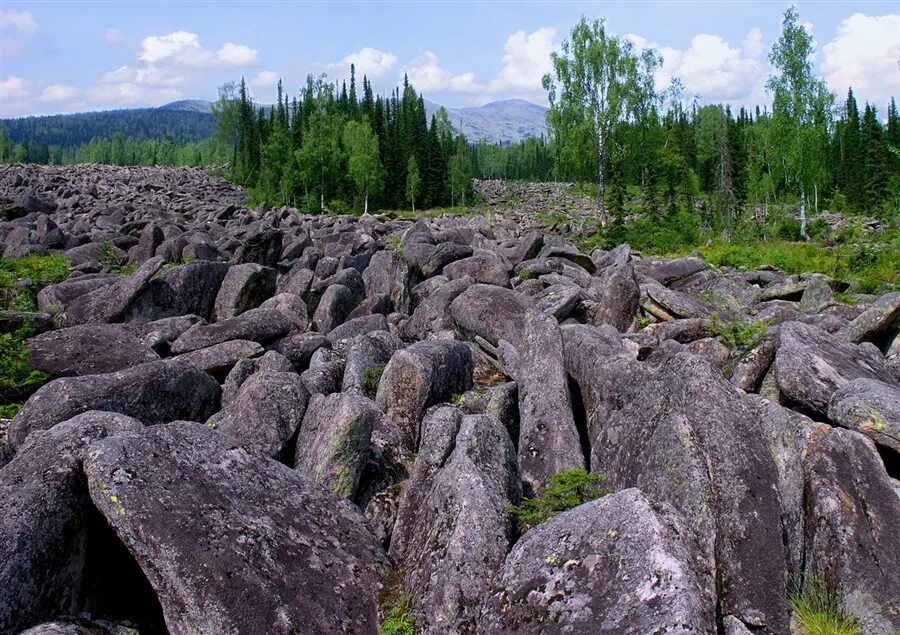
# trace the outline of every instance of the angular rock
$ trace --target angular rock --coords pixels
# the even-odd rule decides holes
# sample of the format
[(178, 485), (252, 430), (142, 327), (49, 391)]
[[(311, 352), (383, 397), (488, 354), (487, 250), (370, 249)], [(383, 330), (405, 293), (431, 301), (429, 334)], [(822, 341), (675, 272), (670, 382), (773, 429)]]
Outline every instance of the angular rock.
[(393, 354), (382, 375), (377, 392), (376, 403), (402, 432), (402, 442), (405, 449), (411, 452), (415, 452), (419, 442), (420, 423), (427, 407), (448, 399), (455, 394), (462, 394), (471, 387), (473, 367), (471, 351), (465, 343), (453, 340), (437, 340), (416, 343)]
[(321, 333), (327, 334), (344, 322), (355, 306), (353, 294), (349, 288), (339, 284), (333, 284), (326, 289), (316, 307), (312, 320), (312, 328)]
[(462, 416), (454, 435), (452, 421), (445, 423), (446, 416), (441, 412), (423, 433), (438, 438), (423, 438), (424, 456), (417, 460), (399, 510), (391, 542), (390, 555), (406, 573), (404, 586), (410, 598), (418, 630), (424, 633), (453, 632), (474, 634), (483, 601), (506, 555), (512, 535), (512, 526), (507, 506), (518, 501), (520, 490), (513, 446), (502, 424), (490, 415)]
[(76, 614), (85, 607), (87, 588), (85, 561), (89, 538), (88, 521), (91, 506), (81, 466), (87, 447), (92, 441), (124, 431), (143, 429), (141, 422), (122, 415), (103, 412), (85, 412), (47, 431), (32, 436), (13, 460), (0, 470), (0, 505), (4, 511), (0, 519), (0, 632), (15, 633), (40, 621), (67, 614)]
[(864, 341), (874, 342), (881, 349), (886, 352), (891, 343), (900, 331), (900, 291), (882, 296), (876, 301), (863, 313), (840, 331), (838, 336), (841, 340), (858, 344)]
[(489, 284), (510, 288), (509, 275), (510, 267), (498, 256), (491, 252), (484, 251), (467, 258), (461, 259), (446, 265), (442, 271), (451, 281), (469, 276), (479, 283)]
[(116, 322), (121, 321), (132, 302), (137, 298), (163, 264), (164, 260), (160, 257), (154, 257), (141, 265), (135, 273), (81, 295), (65, 306), (63, 321), (67, 326)]
[(715, 601), (701, 576), (697, 575), (690, 543), (684, 536), (684, 528), (679, 518), (666, 507), (655, 507), (639, 490), (631, 488), (611, 494), (563, 513), (541, 524), (523, 536), (506, 559), (494, 592), (481, 616), (478, 633), (614, 633), (626, 635), (644, 635), (650, 633), (715, 633)]
[(275, 290), (276, 274), (275, 269), (252, 263), (231, 266), (221, 284), (215, 300), (211, 317), (213, 321), (217, 321), (238, 315), (248, 310), (258, 307), (264, 301), (272, 296)]
[(780, 344), (774, 361), (775, 377), (779, 389), (788, 399), (813, 413), (826, 415), (829, 401), (836, 390), (857, 378), (866, 378), (892, 383), (893, 378), (882, 362), (865, 353), (860, 347), (841, 341), (819, 329), (796, 322), (787, 322), (780, 325)]
[(58, 376), (86, 375), (113, 372), (158, 359), (158, 354), (122, 325), (98, 325), (77, 326), (46, 332), (31, 338), (26, 342), (30, 353), (28, 361), (30, 367)]
[(159, 597), (168, 630), (175, 633), (344, 632), (372, 633), (377, 630), (377, 598), (387, 567), (386, 557), (360, 514), (349, 504), (288, 468), (245, 451), (226, 436), (195, 423), (178, 423), (151, 428), (140, 434), (122, 434), (93, 445), (85, 465), (92, 500), (137, 561)]
[(857, 431), (871, 438), (876, 444), (900, 453), (900, 386), (870, 379), (860, 378), (847, 383), (833, 394), (828, 405), (828, 417), (834, 424)]
[(585, 294), (596, 302), (596, 307), (589, 314), (590, 323), (596, 326), (607, 324), (612, 326), (621, 332), (627, 331), (633, 324), (638, 312), (640, 304), (640, 288), (631, 263), (620, 265), (612, 265), (603, 268), (591, 282)]
[(224, 376), (242, 359), (261, 356), (264, 352), (264, 348), (256, 342), (248, 340), (230, 340), (208, 347), (199, 349), (176, 356), (172, 360), (196, 368), (216, 377)]
[(311, 399), (299, 432), (294, 459), (295, 469), (311, 480), (324, 486), (339, 496), (353, 500), (356, 495), (361, 475), (367, 461), (371, 434), (378, 420), (384, 416), (373, 401), (363, 396), (345, 393), (335, 393), (327, 396), (317, 394)]
[(419, 304), (410, 318), (402, 327), (402, 337), (408, 341), (416, 341), (425, 339), (430, 334), (454, 328), (455, 324), (450, 309), (452, 302), (475, 283), (472, 278), (463, 278), (450, 282), (446, 282), (433, 292)]
[(176, 266), (152, 280), (145, 291), (130, 307), (126, 318), (127, 322), (144, 322), (157, 320), (163, 318), (191, 314), (197, 315), (208, 321), (211, 317), (217, 295), (229, 269), (224, 263), (201, 261)]
[(259, 308), (250, 310), (233, 317), (211, 324), (197, 324), (186, 331), (173, 342), (171, 348), (174, 354), (190, 352), (232, 340), (248, 340), (260, 343), (267, 343), (289, 334), (294, 326), (290, 319), (281, 311), (270, 308)]
[(52, 428), (57, 424), (89, 410), (100, 410), (119, 413), (136, 418), (146, 425), (155, 425), (181, 419), (205, 421), (219, 405), (219, 385), (210, 375), (189, 366), (175, 362), (158, 360), (112, 373), (61, 378), (44, 385), (33, 394), (13, 420), (8, 433), (9, 442), (15, 447), (21, 446), (30, 432)]

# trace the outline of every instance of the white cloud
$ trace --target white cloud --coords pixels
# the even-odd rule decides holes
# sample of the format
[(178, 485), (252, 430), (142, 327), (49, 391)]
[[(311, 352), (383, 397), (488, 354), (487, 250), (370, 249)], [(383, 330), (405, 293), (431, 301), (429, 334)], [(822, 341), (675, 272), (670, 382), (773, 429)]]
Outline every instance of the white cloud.
[(238, 68), (259, 64), (259, 51), (246, 46), (229, 42), (223, 45), (218, 51), (214, 52), (201, 46), (198, 34), (185, 31), (178, 31), (163, 35), (145, 37), (140, 44), (139, 62), (199, 69), (219, 68)]
[(397, 56), (392, 53), (369, 47), (365, 47), (360, 50), (344, 57), (340, 63), (341, 70), (338, 72), (347, 73), (351, 64), (355, 66), (357, 77), (367, 76), (370, 79), (383, 77), (397, 64)]
[(179, 90), (172, 88), (157, 88), (128, 82), (112, 84), (98, 84), (86, 90), (87, 102), (94, 106), (101, 105), (105, 107), (145, 106), (152, 106), (161, 105), (181, 98), (182, 94)]
[(420, 92), (427, 92), (431, 91), (438, 92), (444, 91), (468, 93), (484, 92), (486, 88), (476, 82), (474, 73), (453, 74), (440, 66), (437, 55), (431, 51), (426, 51), (423, 55), (412, 60), (404, 67), (403, 71), (408, 77), (411, 84)]
[(229, 42), (217, 51), (216, 58), (219, 62), (232, 67), (245, 67), (255, 65), (259, 63), (259, 51), (243, 45), (234, 44)]
[(552, 71), (551, 53), (558, 48), (557, 30), (545, 26), (530, 34), (520, 30), (508, 37), (504, 47), (503, 65), (500, 71), (490, 84), (490, 92), (510, 92), (530, 95), (536, 93), (543, 94), (542, 79), (545, 74)]
[(26, 11), (10, 10), (0, 10), (0, 28), (5, 29), (9, 28), (16, 29), (27, 35), (33, 35), (37, 33), (38, 29), (38, 25), (32, 14)]
[(900, 15), (867, 16), (861, 13), (855, 13), (840, 23), (835, 37), (822, 48), (822, 61), (821, 68), (827, 84), (837, 95), (839, 102), (851, 86), (858, 98), (874, 103), (882, 113), (891, 96), (900, 96)]
[(10, 75), (6, 79), (0, 80), (0, 99), (7, 100), (21, 99), (29, 96), (30, 92), (27, 87), (24, 79), (18, 76)]
[(704, 33), (694, 36), (688, 48), (683, 49), (655, 44), (636, 34), (626, 35), (638, 49), (653, 47), (663, 56), (663, 64), (655, 75), (657, 90), (664, 90), (670, 86), (673, 77), (679, 77), (684, 84), (686, 97), (700, 96), (702, 101), (708, 103), (722, 102), (750, 106), (765, 103), (764, 86), (768, 67), (765, 61), (765, 48), (760, 29), (754, 28), (749, 31), (740, 48), (734, 47), (720, 36)]
[(279, 78), (278, 74), (272, 71), (262, 71), (248, 82), (251, 87), (257, 90), (273, 89), (277, 84)]
[(58, 102), (70, 100), (77, 95), (78, 89), (73, 86), (61, 84), (53, 84), (43, 89), (40, 98), (41, 101), (48, 102)]

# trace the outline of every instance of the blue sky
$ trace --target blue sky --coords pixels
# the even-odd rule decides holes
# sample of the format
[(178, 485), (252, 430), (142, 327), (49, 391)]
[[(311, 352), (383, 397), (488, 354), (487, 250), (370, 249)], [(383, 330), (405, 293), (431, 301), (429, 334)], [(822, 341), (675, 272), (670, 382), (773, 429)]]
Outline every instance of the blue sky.
[[(276, 78), (283, 77), (286, 89), (295, 94), (307, 73), (327, 73), (333, 80), (347, 76), (350, 61), (370, 77), (377, 91), (388, 91), (408, 73), (414, 85), (429, 99), (450, 106), (476, 105), (497, 99), (522, 98), (539, 103), (547, 101), (539, 80), (549, 68), (549, 56), (581, 15), (607, 18), (608, 29), (661, 52), (665, 61), (656, 81), (663, 89), (673, 75), (682, 78), (689, 96), (699, 95), (701, 101), (751, 105), (768, 102), (763, 86), (770, 69), (766, 57), (779, 32), (780, 20), (788, 2), (699, 2), (291, 2), (19, 2), (4, 0), (0, 5), (0, 117), (156, 105), (183, 98), (215, 99), (218, 85), (245, 75), (258, 102), (272, 101)], [(840, 98), (851, 84), (861, 99), (873, 101), (882, 112), (890, 95), (900, 96), (900, 5), (896, 2), (800, 2), (798, 11), (817, 43), (816, 68)]]

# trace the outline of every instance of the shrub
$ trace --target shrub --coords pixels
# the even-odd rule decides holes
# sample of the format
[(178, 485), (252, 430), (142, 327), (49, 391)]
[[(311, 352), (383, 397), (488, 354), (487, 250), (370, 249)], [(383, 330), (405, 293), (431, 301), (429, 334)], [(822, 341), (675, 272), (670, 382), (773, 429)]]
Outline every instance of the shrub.
[(17, 403), (11, 404), (0, 405), (0, 419), (11, 419), (15, 417), (23, 407), (23, 404)]
[(378, 387), (385, 368), (386, 368), (386, 364), (382, 364), (376, 367), (366, 370), (364, 377), (364, 387), (368, 393), (376, 393)]
[(415, 635), (415, 625), (413, 617), (409, 614), (409, 600), (405, 595), (401, 595), (401, 597), (394, 603), (389, 612), (388, 616), (382, 623), (379, 629), (379, 635)]
[(580, 468), (571, 468), (554, 475), (536, 497), (529, 499), (524, 499), (520, 505), (510, 505), (509, 510), (515, 517), (520, 531), (524, 533), (539, 524), (560, 513), (602, 496), (608, 493), (601, 485), (603, 478), (602, 473), (590, 473)]
[(118, 265), (118, 258), (109, 241), (103, 241), (101, 244), (99, 263), (105, 265)]
[(748, 350), (755, 347), (764, 337), (769, 327), (765, 322), (749, 322), (739, 319), (724, 321), (714, 312), (710, 317), (710, 325), (714, 335), (720, 338), (723, 344), (731, 349), (739, 349)]
[(5, 333), (0, 336), (0, 403), (7, 405), (19, 402), (26, 398), (49, 379), (49, 375), (40, 371), (32, 370), (28, 364), (29, 351), (25, 348), (24, 341), (33, 334), (33, 330), (26, 326), (13, 333)]
[[(71, 271), (71, 265), (65, 257), (60, 255), (50, 256), (29, 255), (19, 259), (0, 258), (0, 308), (9, 310), (32, 311), (36, 309), (36, 295), (39, 288), (44, 285), (57, 283), (66, 279)], [(32, 280), (31, 286), (20, 286), (17, 280), (25, 278)]]
[(403, 257), (402, 237), (397, 234), (389, 234), (386, 238), (386, 247), (400, 257)]
[(791, 598), (791, 605), (801, 635), (861, 635), (859, 620), (846, 612), (843, 607), (843, 599), (841, 593), (835, 588), (819, 580), (814, 580), (805, 584), (801, 590), (793, 594)]

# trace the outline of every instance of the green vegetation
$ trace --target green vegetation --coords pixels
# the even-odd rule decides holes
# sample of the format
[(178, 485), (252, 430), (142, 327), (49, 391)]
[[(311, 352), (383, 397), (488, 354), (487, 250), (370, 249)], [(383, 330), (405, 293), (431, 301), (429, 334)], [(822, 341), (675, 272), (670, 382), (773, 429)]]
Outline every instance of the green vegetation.
[(387, 249), (391, 251), (399, 257), (403, 257), (402, 236), (395, 234), (389, 234), (386, 238), (386, 243)]
[[(46, 256), (31, 255), (18, 259), (0, 258), (0, 309), (22, 311), (32, 311), (36, 309), (36, 298), (37, 292), (41, 286), (57, 283), (66, 279), (71, 271), (71, 266), (68, 260), (63, 256)], [(23, 286), (17, 281), (25, 279), (31, 282)]]
[(24, 404), (18, 403), (12, 404), (0, 405), (0, 419), (11, 419), (15, 417), (22, 408)]
[(382, 364), (378, 366), (365, 371), (364, 378), (364, 386), (366, 391), (371, 394), (376, 393), (385, 368), (386, 368), (386, 364)]
[(110, 242), (105, 240), (101, 244), (100, 256), (98, 262), (103, 265), (114, 266), (118, 265), (118, 258)]
[(533, 279), (535, 276), (534, 272), (530, 268), (525, 268), (520, 271), (519, 276), (520, 280), (524, 281)]
[(401, 595), (399, 599), (393, 604), (386, 619), (382, 623), (379, 629), (379, 635), (415, 635), (415, 623), (413, 618), (410, 614), (410, 609), (409, 600), (405, 595)]
[(524, 533), (539, 524), (560, 513), (589, 501), (603, 496), (608, 493), (601, 485), (603, 477), (601, 473), (590, 473), (580, 468), (571, 468), (554, 475), (536, 497), (523, 500), (520, 505), (510, 505), (509, 510), (515, 517), (520, 531)]
[(764, 322), (752, 322), (739, 319), (723, 321), (718, 314), (714, 313), (710, 317), (710, 323), (714, 336), (719, 337), (724, 345), (733, 350), (748, 350), (753, 348), (761, 342), (770, 326)]
[(49, 375), (40, 371), (32, 370), (28, 364), (29, 353), (25, 347), (24, 341), (33, 334), (33, 330), (26, 326), (13, 333), (5, 333), (0, 336), (0, 406), (4, 407), (6, 412), (10, 412), (33, 392), (49, 379)]
[(843, 598), (840, 592), (820, 580), (805, 583), (802, 590), (791, 596), (791, 606), (801, 635), (861, 635), (859, 620), (845, 611), (843, 607)]

